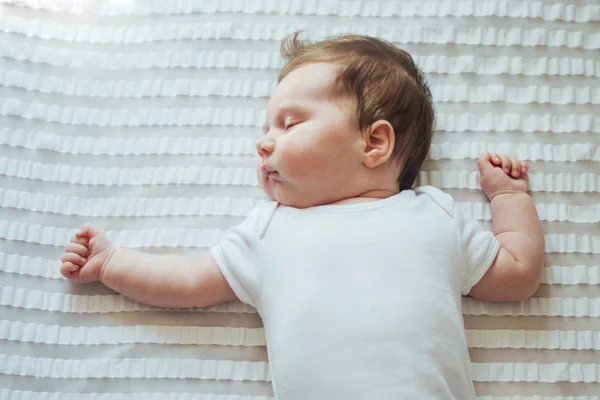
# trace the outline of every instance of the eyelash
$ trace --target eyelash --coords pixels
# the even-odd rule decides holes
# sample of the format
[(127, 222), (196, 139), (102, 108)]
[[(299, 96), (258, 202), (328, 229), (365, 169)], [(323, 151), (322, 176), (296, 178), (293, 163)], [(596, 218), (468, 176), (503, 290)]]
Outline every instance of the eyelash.
[(294, 123), (290, 123), (284, 126), (284, 130), (287, 131), (296, 125), (298, 124), (295, 121)]
[[(298, 122), (295, 122), (284, 124), (284, 131), (286, 131), (286, 132), (292, 128), (302, 122), (300, 121), (296, 121)], [(267, 130), (262, 133), (265, 135), (268, 133), (268, 128), (264, 128), (267, 129)]]

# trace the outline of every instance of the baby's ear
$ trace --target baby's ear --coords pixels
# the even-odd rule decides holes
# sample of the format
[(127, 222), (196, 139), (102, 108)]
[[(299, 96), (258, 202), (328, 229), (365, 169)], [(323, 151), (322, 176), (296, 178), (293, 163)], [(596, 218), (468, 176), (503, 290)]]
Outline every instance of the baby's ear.
[(363, 132), (363, 139), (365, 147), (364, 152), (364, 163), (367, 167), (372, 168), (376, 167), (384, 163), (391, 158), (394, 149), (395, 139), (395, 134), (394, 129), (388, 121), (384, 120), (378, 120)]

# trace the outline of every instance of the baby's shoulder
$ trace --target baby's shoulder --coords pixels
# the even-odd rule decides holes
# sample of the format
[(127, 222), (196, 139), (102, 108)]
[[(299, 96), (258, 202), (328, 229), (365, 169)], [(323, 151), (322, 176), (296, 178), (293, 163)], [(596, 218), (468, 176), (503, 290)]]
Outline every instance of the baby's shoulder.
[(448, 194), (444, 192), (439, 189), (432, 186), (422, 186), (415, 189), (414, 190), (417, 195), (424, 195), (428, 197), (436, 204), (446, 212), (450, 217), (454, 218), (455, 214), (454, 210), (455, 204), (453, 198)]

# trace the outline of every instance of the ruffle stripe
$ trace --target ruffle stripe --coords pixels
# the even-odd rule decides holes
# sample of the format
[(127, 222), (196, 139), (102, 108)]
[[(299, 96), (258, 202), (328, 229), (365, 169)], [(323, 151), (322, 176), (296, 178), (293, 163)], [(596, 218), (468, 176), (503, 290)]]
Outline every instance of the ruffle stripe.
[[(4, 399), (19, 400), (276, 400), (272, 397), (244, 395), (220, 394), (175, 393), (148, 393), (144, 392), (138, 393), (116, 393), (112, 392), (96, 393), (92, 393), (42, 392), (24, 391), (8, 389), (0, 389), (0, 398)], [(591, 398), (587, 399), (564, 399), (567, 400), (596, 400)], [(535, 399), (539, 400), (545, 399)]]
[[(209, 229), (154, 229), (106, 231), (107, 236), (119, 246), (136, 248), (143, 247), (212, 247), (218, 243), (227, 230)], [(0, 220), (0, 239), (12, 240), (59, 247), (64, 246), (76, 229), (70, 229), (39, 225), (15, 221)], [(545, 234), (546, 253), (575, 253), (600, 254), (600, 236), (572, 234)]]
[[(591, 173), (576, 174), (570, 173), (528, 173), (530, 191), (537, 192), (537, 191), (546, 192), (598, 192), (600, 188), (600, 175)], [(465, 189), (476, 190), (480, 189), (478, 180), (479, 174), (475, 171), (421, 171), (419, 174), (419, 185), (429, 185), (442, 188)]]
[[(595, 223), (600, 222), (600, 204), (595, 204), (578, 206), (567, 204), (535, 204), (540, 220), (545, 221), (562, 221), (578, 223)], [(460, 212), (479, 220), (491, 221), (491, 209), (489, 203), (469, 202), (455, 202), (455, 209)]]
[(475, 398), (478, 400), (600, 400), (600, 397), (596, 396), (561, 396), (557, 397), (539, 396), (522, 396), (516, 395), (514, 396), (479, 396)]
[[(258, 135), (254, 138), (239, 137), (235, 138), (199, 137), (178, 138), (174, 137), (100, 137), (66, 136), (43, 132), (34, 132), (0, 127), (0, 145), (37, 150), (51, 151), (66, 154), (115, 155), (121, 156), (162, 154), (175, 155), (255, 155)], [(572, 154), (580, 154), (585, 150), (577, 148), (572, 148)], [(591, 143), (588, 152), (592, 151)]]
[(51, 279), (64, 279), (60, 272), (61, 261), (58, 259), (48, 259), (37, 257), (25, 256), (14, 254), (0, 253), (0, 271), (10, 273), (33, 276)]
[(50, 325), (12, 321), (0, 320), (0, 339), (16, 341), (57, 345), (111, 345), (144, 343), (159, 344), (213, 345), (230, 346), (266, 346), (263, 328), (223, 327), (202, 327), (151, 325), (121, 326), (103, 326), (85, 327)]
[[(5, 398), (15, 400), (275, 400), (274, 398), (262, 396), (251, 396), (220, 394), (175, 393), (116, 393), (112, 392), (98, 393), (90, 393), (40, 392), (24, 391), (8, 389), (0, 389), (0, 398)], [(534, 396), (504, 396), (500, 397), (492, 396), (478, 396), (476, 400), (600, 400), (599, 396), (564, 396), (556, 397)]]
[[(32, 91), (57, 94), (68, 96), (85, 96), (101, 98), (133, 98), (187, 96), (215, 96), (265, 98), (269, 97), (276, 85), (276, 81), (267, 80), (229, 79), (210, 78), (206, 79), (160, 79), (162, 78), (139, 80), (98, 80), (31, 74), (21, 71), (8, 69), (0, 71), (0, 84), (9, 87), (16, 87)], [(566, 100), (580, 104), (586, 104), (597, 100), (600, 96), (600, 89), (580, 88), (569, 87), (565, 88), (555, 88), (533, 87), (524, 91), (519, 91), (523, 96), (527, 95), (532, 99), (542, 100), (541, 102), (561, 101)], [(517, 93), (507, 95), (512, 99)]]
[(600, 133), (600, 117), (596, 117), (591, 115), (567, 115), (559, 116), (547, 114), (530, 114), (526, 115), (514, 114), (471, 114), (467, 113), (461, 114), (448, 114), (440, 113), (436, 115), (437, 129), (443, 131), (510, 131), (563, 133), (570, 132), (589, 132)]
[[(169, 310), (178, 311), (171, 309), (160, 309), (140, 304), (119, 295), (75, 295), (0, 286), (0, 305), (29, 309), (74, 313), (98, 313)], [(526, 301), (513, 303), (491, 303), (479, 301), (465, 296), (462, 300), (462, 311), (464, 315), (521, 316), (593, 317), (600, 317), (600, 298), (532, 298)], [(194, 311), (250, 313), (256, 313), (255, 309), (245, 304), (238, 302), (231, 302), (200, 309), (194, 309)]]
[(114, 359), (59, 359), (28, 357), (0, 354), (0, 373), (11, 375), (27, 376), (39, 378), (72, 379), (105, 378), (147, 378), (230, 380), (271, 381), (268, 362), (235, 361), (225, 360), (173, 359), (154, 359), (146, 358), (130, 359), (126, 358)]
[(469, 85), (432, 85), (431, 90), (434, 101), (439, 102), (460, 102), (479, 103), (502, 102), (517, 104), (528, 104), (532, 103), (553, 104), (600, 104), (600, 88), (588, 87), (559, 87), (539, 86), (513, 87), (502, 85), (473, 86)]
[(249, 2), (242, 0), (231, 0), (226, 2), (214, 0), (178, 0), (166, 2), (144, 2), (118, 3), (110, 1), (98, 4), (74, 0), (57, 2), (52, 0), (27, 0), (26, 5), (30, 8), (73, 13), (93, 13), (110, 16), (125, 15), (153, 15), (189, 14), (197, 12), (208, 13), (241, 13), (250, 14), (267, 13), (285, 15), (331, 15), (347, 17), (488, 17), (531, 18), (552, 21), (586, 22), (600, 20), (600, 6), (589, 4), (580, 6), (571, 4), (545, 4), (538, 1), (524, 2), (479, 0), (475, 1), (418, 1), (319, 2), (302, 0), (279, 1), (275, 0), (256, 0)]
[[(112, 70), (127, 69), (182, 68), (230, 68), (253, 69), (280, 69), (284, 64), (278, 52), (243, 51), (231, 50), (220, 51), (208, 50), (191, 51), (181, 50), (169, 50), (139, 53), (133, 51), (124, 53), (118, 52), (80, 51), (42, 45), (16, 44), (7, 40), (0, 40), (0, 57), (38, 63), (79, 68), (95, 68)], [(421, 55), (414, 54), (413, 58), (425, 73), (459, 74), (470, 73), (489, 75), (504, 74), (534, 76), (551, 75), (600, 77), (600, 61), (586, 58), (563, 58), (549, 57), (528, 58), (503, 56), (487, 58), (467, 55), (463, 56)]]
[(551, 266), (544, 269), (544, 273), (542, 277), (542, 283), (547, 284), (578, 285), (583, 284), (596, 285), (600, 285), (600, 266), (592, 266), (578, 265), (576, 266)]
[[(227, 230), (213, 229), (156, 229), (105, 231), (108, 237), (119, 246), (136, 248), (143, 247), (212, 247), (218, 243)], [(67, 243), (76, 229), (71, 229), (31, 224), (23, 222), (0, 220), (0, 238), (31, 243), (61, 247)], [(561, 239), (557, 241), (566, 246)]]
[[(137, 217), (160, 216), (193, 216), (208, 215), (245, 216), (256, 206), (265, 201), (261, 199), (227, 197), (223, 198), (144, 198), (140, 197), (130, 198), (125, 197), (115, 198), (84, 198), (22, 191), (0, 188), (0, 206), (5, 207), (36, 212), (93, 217)], [(600, 204), (576, 206), (568, 204), (546, 204), (540, 203), (535, 205), (540, 219), (544, 221), (563, 221), (577, 223), (593, 223), (600, 222)], [(491, 220), (491, 210), (488, 203), (470, 202), (456, 202), (455, 209), (460, 212), (479, 220)]]
[(600, 254), (600, 236), (569, 234), (548, 234), (544, 236), (545, 238), (545, 249), (546, 253), (575, 253), (596, 254)]
[[(139, 325), (133, 326), (101, 326), (85, 327), (50, 325), (0, 320), (0, 339), (22, 342), (62, 345), (112, 345), (145, 343), (158, 344), (212, 345), (231, 346), (266, 346), (263, 328), (200, 327)], [(600, 350), (600, 332), (592, 331), (497, 330), (465, 330), (469, 348), (508, 348), (580, 350)]]
[(467, 297), (462, 297), (462, 310), (463, 314), (468, 315), (514, 316), (542, 316), (565, 317), (600, 317), (600, 298), (531, 298), (525, 301), (510, 303), (499, 303), (485, 302)]
[[(100, 26), (63, 24), (41, 20), (26, 19), (15, 16), (0, 17), (0, 33), (18, 34), (48, 40), (58, 40), (71, 42), (113, 44), (130, 44), (160, 41), (233, 39), (238, 40), (279, 40), (290, 33), (306, 28), (306, 24), (282, 23), (244, 23), (225, 21), (215, 22), (181, 23), (146, 25)], [(450, 26), (379, 26), (372, 24), (334, 25), (310, 25), (311, 29), (321, 37), (328, 37), (348, 33), (354, 33), (384, 38), (391, 42), (401, 44), (446, 44), (484, 46), (516, 46), (533, 47), (537, 46), (578, 48), (590, 50), (600, 49), (600, 33), (589, 33), (560, 29), (535, 28), (531, 29), (515, 28), (487, 28), (483, 27), (465, 28)]]
[(180, 167), (176, 166), (168, 167), (121, 168), (85, 167), (42, 163), (12, 159), (0, 158), (0, 175), (51, 182), (65, 183), (85, 185), (103, 185), (112, 186), (133, 185), (138, 186), (142, 185), (179, 184), (208, 185), (229, 185), (258, 186), (256, 172), (253, 168), (235, 167)]
[(5, 286), (0, 286), (0, 305), (28, 309), (34, 309), (54, 312), (77, 313), (103, 313), (149, 311), (166, 311), (175, 312), (180, 311), (191, 312), (242, 313), (256, 314), (256, 310), (246, 304), (236, 301), (217, 304), (209, 307), (188, 309), (161, 309), (135, 302), (121, 295), (75, 295), (24, 289)]
[[(147, 358), (131, 359), (52, 359), (0, 354), (0, 374), (27, 376), (42, 378), (76, 379), (97, 378), (160, 378), (267, 381), (271, 380), (268, 363), (262, 362), (218, 360), (174, 359), (151, 359)], [(525, 363), (472, 363), (473, 380), (480, 382), (596, 382), (600, 381), (600, 370), (597, 364), (575, 364), (559, 363), (547, 364)]]
[[(133, 98), (187, 96), (211, 96), (267, 98), (275, 88), (277, 82), (268, 80), (226, 79), (211, 78), (207, 79), (166, 79), (124, 80), (97, 80), (32, 74), (17, 70), (0, 70), (0, 84), (9, 87), (16, 87), (32, 91), (70, 96), (82, 96), (102, 98)], [(590, 87), (512, 86), (499, 84), (478, 86), (466, 85), (430, 85), (434, 102), (461, 102), (478, 103), (501, 102), (516, 104), (526, 104), (535, 103), (565, 105), (570, 104), (600, 104), (600, 87)]]
[(551, 349), (574, 350), (600, 350), (600, 332), (596, 331), (555, 331), (533, 330), (465, 330), (468, 346), (472, 348), (508, 348), (517, 349), (521, 348), (530, 349)]
[[(111, 70), (129, 69), (178, 68), (228, 68), (251, 69), (279, 69), (283, 66), (283, 62), (278, 52), (228, 50), (224, 51), (206, 50), (193, 51), (179, 50), (170, 50), (150, 52), (115, 52), (81, 51), (49, 46), (24, 44), (18, 45), (6, 40), (0, 40), (0, 57), (38, 63), (79, 68), (95, 68)], [(539, 62), (535, 58), (523, 63), (540, 72), (561, 66), (561, 72), (566, 67), (569, 72), (579, 70), (596, 73), (600, 76), (600, 66), (595, 68), (593, 60), (578, 59), (563, 61), (556, 60), (536, 66)], [(463, 63), (469, 63), (466, 59)], [(571, 64), (576, 67), (572, 69)]]
[(167, 216), (196, 216), (205, 215), (246, 216), (254, 207), (265, 201), (251, 198), (234, 198), (230, 197), (220, 198), (141, 198), (137, 197), (129, 198), (90, 198), (72, 197), (12, 190), (0, 188), (0, 207), (5, 207), (37, 212), (51, 213), (65, 215), (75, 215), (91, 217), (107, 217), (111, 216), (128, 217)]
[[(41, 163), (0, 157), (0, 175), (51, 182), (87, 185), (117, 186), (128, 185), (140, 185), (193, 184), (258, 186), (256, 172), (253, 168), (237, 167), (184, 167), (180, 166), (164, 167), (122, 168), (86, 167)], [(591, 173), (576, 174), (572, 173), (529, 173), (530, 191), (559, 192), (597, 192), (600, 187), (600, 175)], [(420, 185), (430, 185), (443, 188), (480, 189), (477, 171), (420, 171)]]
[[(0, 145), (37, 150), (52, 151), (64, 154), (117, 155), (227, 155), (256, 155), (256, 137), (221, 138), (217, 137), (101, 137), (67, 136), (44, 132), (38, 132), (2, 127), (0, 131)], [(600, 146), (593, 143), (569, 143), (557, 144), (500, 142), (502, 143), (464, 142), (457, 143), (441, 142), (432, 144), (427, 158), (432, 160), (451, 159), (476, 159), (485, 151), (509, 154), (523, 160), (535, 161), (539, 160), (561, 162), (592, 161), (600, 161)]]
[(580, 364), (576, 363), (572, 364), (564, 363), (540, 364), (534, 363), (472, 363), (473, 380), (480, 382), (542, 382), (546, 383), (563, 382), (584, 382), (588, 383), (600, 381), (600, 364)]
[[(592, 143), (572, 143), (554, 144), (532, 143), (513, 143), (505, 142), (499, 143), (477, 142), (464, 142), (456, 143), (443, 142), (439, 143), (432, 143), (430, 149), (429, 158), (433, 160), (450, 159), (478, 159), (484, 151), (507, 154), (518, 158), (522, 160), (535, 161), (569, 162), (584, 161), (600, 161), (600, 146)], [(36, 141), (33, 138), (30, 143)], [(14, 139), (15, 141), (24, 139)]]
[[(64, 279), (59, 271), (60, 265), (60, 260), (56, 259), (50, 259), (12, 254), (0, 253), (0, 271), (10, 273), (34, 276), (51, 279)], [(578, 285), (582, 284), (595, 285), (600, 285), (600, 266), (593, 266), (578, 265), (574, 266), (550, 266), (545, 268), (542, 278), (542, 284), (565, 285)]]
[[(229, 126), (250, 126), (257, 127), (261, 126), (267, 116), (265, 109), (235, 108), (175, 108), (149, 109), (145, 108), (125, 109), (92, 108), (50, 105), (37, 102), (25, 102), (18, 99), (0, 99), (0, 115), (8, 115), (17, 116), (21, 118), (76, 125), (115, 126), (177, 126), (200, 125)], [(591, 119), (583, 124), (593, 123)]]
[[(92, 108), (53, 105), (37, 102), (26, 102), (18, 99), (0, 98), (0, 115), (10, 115), (27, 119), (66, 124), (96, 126), (184, 126), (197, 125), (262, 127), (266, 117), (266, 109), (242, 108), (160, 108), (154, 109), (146, 108), (124, 109)], [(564, 133), (569, 132), (589, 132), (600, 133), (600, 117), (589, 114), (578, 115), (574, 114), (568, 115), (534, 114), (523, 115), (511, 113), (499, 114), (473, 114), (469, 113), (455, 114), (438, 113), (436, 117), (436, 128), (441, 131), (511, 131)]]

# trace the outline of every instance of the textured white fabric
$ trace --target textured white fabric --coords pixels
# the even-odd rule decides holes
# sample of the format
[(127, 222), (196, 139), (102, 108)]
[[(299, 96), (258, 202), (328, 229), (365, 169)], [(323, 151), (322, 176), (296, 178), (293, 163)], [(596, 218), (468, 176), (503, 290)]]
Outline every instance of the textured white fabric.
[[(489, 228), (490, 207), (478, 187), (475, 160), (485, 148), (531, 160), (531, 188), (547, 239), (547, 266), (541, 288), (532, 300), (496, 305), (463, 297), (463, 312), (477, 395), (486, 400), (591, 400), (600, 393), (600, 366), (596, 338), (600, 328), (600, 226), (599, 43), (600, 3), (596, 0), (200, 0), (0, 0), (0, 354), (11, 363), (0, 371), (0, 399), (159, 399), (262, 400), (272, 397), (271, 384), (263, 363), (268, 361), (260, 319), (252, 307), (236, 302), (203, 310), (163, 311), (130, 302), (99, 285), (72, 286), (57, 273), (64, 244), (77, 227), (88, 221), (107, 231), (118, 244), (153, 252), (168, 252), (196, 256), (219, 242), (225, 232), (265, 200), (257, 185), (254, 172), (254, 144), (263, 123), (264, 109), (282, 63), (278, 52), (281, 36), (300, 26), (314, 39), (336, 32), (370, 33), (389, 39), (410, 52), (429, 78), (439, 119), (429, 156), (418, 182), (443, 188), (454, 197), (456, 207)], [(180, 369), (172, 376), (142, 369), (146, 366), (177, 364), (186, 359), (200, 360), (199, 366), (222, 370)], [(78, 366), (118, 366), (119, 375), (85, 379)], [(247, 375), (261, 380), (236, 380)]]
[(386, 199), (366, 203), (321, 206), (298, 210), (271, 202), (258, 206), (243, 223), (231, 229), (220, 244), (211, 249), (211, 253), (234, 291), (241, 300), (256, 307), (264, 322), (275, 395), (279, 399), (411, 399), (415, 398), (468, 400), (475, 398), (461, 313), (461, 294), (467, 294), (486, 272), (498, 253), (499, 244), (491, 232), (483, 230), (476, 221), (455, 213), (452, 198), (431, 186), (404, 191)]

